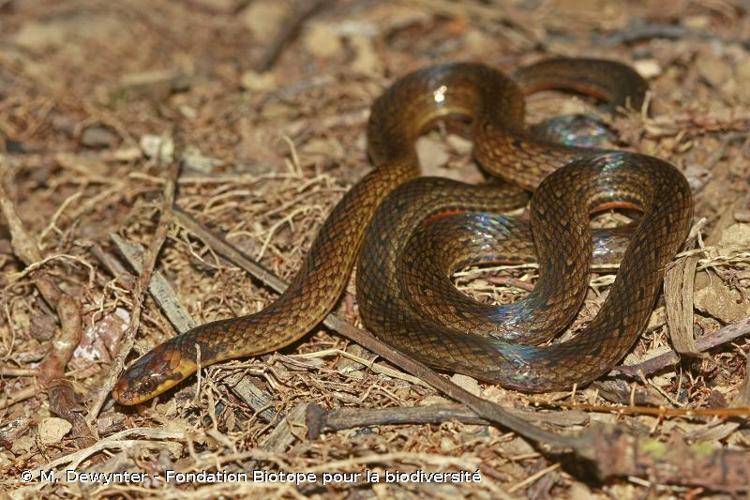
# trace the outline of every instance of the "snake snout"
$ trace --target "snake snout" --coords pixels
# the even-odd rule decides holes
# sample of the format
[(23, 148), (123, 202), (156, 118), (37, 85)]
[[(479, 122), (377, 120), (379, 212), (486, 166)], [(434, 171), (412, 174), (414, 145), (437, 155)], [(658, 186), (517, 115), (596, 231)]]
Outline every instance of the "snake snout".
[(185, 363), (179, 350), (175, 349), (168, 343), (164, 343), (141, 357), (120, 376), (112, 391), (112, 395), (117, 402), (124, 405), (133, 405), (138, 404), (166, 391), (191, 374), (194, 370), (189, 368), (190, 363)]

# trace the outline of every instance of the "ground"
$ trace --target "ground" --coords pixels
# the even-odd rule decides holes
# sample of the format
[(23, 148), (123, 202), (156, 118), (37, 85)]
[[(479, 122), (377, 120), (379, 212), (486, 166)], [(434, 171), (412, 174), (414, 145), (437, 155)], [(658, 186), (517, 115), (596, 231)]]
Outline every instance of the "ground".
[[(748, 368), (750, 318), (750, 135), (750, 6), (740, 0), (602, 0), (370, 1), (256, 0), (102, 1), (0, 0), (0, 291), (0, 472), (0, 484), (17, 498), (93, 496), (203, 497), (255, 493), (284, 497), (367, 498), (375, 497), (580, 498), (696, 497), (743, 489), (750, 482), (746, 453), (750, 447)], [(558, 435), (605, 436), (559, 453), (538, 440), (482, 421), (443, 390), (323, 326), (282, 351), (209, 367), (157, 400), (133, 408), (115, 404), (108, 392), (122, 368), (157, 344), (198, 323), (259, 311), (277, 296), (271, 287), (224, 258), (227, 254), (210, 240), (210, 230), (286, 281), (294, 275), (319, 227), (342, 194), (372, 168), (366, 156), (365, 128), (372, 101), (399, 76), (426, 65), (455, 60), (480, 61), (505, 71), (554, 55), (610, 58), (632, 65), (649, 82), (650, 94), (644, 108), (614, 117), (601, 112), (619, 147), (668, 159), (689, 178), (695, 202), (693, 229), (684, 251), (676, 259), (644, 334), (619, 369), (592, 385), (569, 392), (528, 395), (454, 375), (452, 382)], [(480, 181), (467, 139), (440, 127), (418, 140), (418, 151), (427, 173)], [(455, 276), (458, 286), (480, 300), (505, 302), (524, 295), (536, 277), (535, 265), (510, 268), (469, 268)], [(545, 92), (528, 98), (528, 122), (559, 114), (597, 111), (594, 101)], [(574, 331), (596, 314), (614, 277), (613, 270), (596, 269)], [(360, 327), (353, 279), (335, 313)], [(166, 481), (166, 472), (249, 473), (251, 479), (181, 477)], [(396, 471), (466, 473), (441, 482), (417, 476), (387, 481)], [(66, 472), (146, 473), (113, 481), (65, 477)], [(390, 419), (411, 407), (428, 409), (400, 426)], [(599, 222), (616, 223), (623, 216), (609, 213)], [(206, 226), (193, 227), (181, 212)]]

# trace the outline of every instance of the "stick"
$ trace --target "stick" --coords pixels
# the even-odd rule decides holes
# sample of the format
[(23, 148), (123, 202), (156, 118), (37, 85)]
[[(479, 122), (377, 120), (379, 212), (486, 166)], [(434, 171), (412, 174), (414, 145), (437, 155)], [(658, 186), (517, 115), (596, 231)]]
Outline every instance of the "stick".
[(261, 73), (269, 71), (274, 65), (285, 47), (290, 40), (295, 37), (306, 20), (317, 11), (323, 7), (329, 0), (315, 0), (311, 2), (304, 0), (302, 3), (308, 3), (308, 5), (297, 10), (293, 13), (289, 19), (285, 21), (273, 41), (267, 47), (263, 54), (254, 66), (255, 71)]
[[(307, 410), (306, 421), (308, 437), (312, 439), (317, 439), (321, 433), (366, 426), (409, 424), (438, 424), (448, 421), (454, 421), (468, 424), (491, 425), (490, 421), (479, 416), (464, 405), (458, 404), (439, 404), (424, 406), (394, 408), (362, 409), (349, 408), (327, 411), (316, 404), (310, 404)], [(550, 413), (540, 413), (526, 410), (514, 409), (505, 409), (510, 413), (532, 421), (545, 422), (563, 426), (574, 425), (582, 425), (588, 423), (588, 415), (579, 411), (566, 411)]]
[(100, 411), (116, 382), (124, 366), (126, 358), (132, 349), (135, 342), (135, 336), (139, 328), (145, 294), (151, 281), (151, 276), (158, 256), (165, 240), (172, 217), (171, 208), (174, 202), (176, 183), (180, 167), (179, 159), (170, 166), (163, 192), (163, 199), (158, 224), (152, 241), (146, 253), (143, 264), (143, 271), (136, 282), (134, 292), (134, 302), (131, 314), (131, 320), (121, 342), (119, 350), (112, 364), (110, 373), (97, 394), (87, 416), (87, 420), (91, 426), (97, 418)]
[[(709, 335), (704, 336), (696, 340), (696, 347), (698, 352), (702, 352), (734, 340), (745, 335), (750, 334), (750, 318), (746, 318), (732, 324), (728, 325)], [(623, 374), (627, 376), (637, 376), (640, 374), (646, 375), (660, 370), (664, 368), (678, 364), (681, 359), (679, 355), (674, 352), (668, 352), (649, 359), (639, 364), (627, 366), (623, 365), (617, 367), (613, 372)]]

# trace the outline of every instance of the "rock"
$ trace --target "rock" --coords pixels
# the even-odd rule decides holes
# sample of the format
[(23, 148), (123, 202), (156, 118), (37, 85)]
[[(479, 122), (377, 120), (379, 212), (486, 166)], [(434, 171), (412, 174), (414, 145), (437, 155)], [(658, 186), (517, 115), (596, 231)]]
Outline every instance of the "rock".
[(49, 417), (41, 420), (38, 427), (38, 433), (41, 444), (48, 445), (60, 442), (65, 435), (71, 430), (72, 424), (63, 419), (55, 417)]
[(662, 68), (656, 60), (652, 59), (646, 59), (642, 60), (634, 61), (633, 66), (636, 70), (643, 78), (648, 79), (658, 76), (662, 73)]
[(16, 455), (21, 455), (26, 453), (30, 451), (35, 445), (35, 438), (30, 435), (25, 435), (13, 441), (11, 448), (11, 451)]
[(146, 98), (158, 101), (163, 100), (170, 96), (173, 92), (185, 90), (190, 86), (189, 76), (174, 70), (159, 70), (153, 71), (136, 73), (125, 75), (109, 93), (110, 101), (119, 97), (127, 99), (140, 98)]
[(343, 45), (340, 37), (332, 25), (320, 22), (310, 23), (303, 37), (303, 42), (306, 49), (310, 54), (316, 57), (325, 59), (335, 57), (343, 53)]
[(750, 247), (750, 224), (740, 223), (732, 224), (723, 229), (717, 246), (722, 247), (730, 247), (735, 246), (746, 247)]
[(109, 128), (99, 125), (94, 125), (85, 129), (81, 135), (80, 141), (83, 146), (96, 149), (109, 148), (114, 147), (119, 141), (119, 136)]
[(730, 289), (722, 282), (715, 279), (710, 285), (695, 292), (694, 299), (695, 308), (720, 320), (726, 323), (734, 322), (750, 316), (750, 303), (743, 301), (741, 295), (735, 290)]
[(681, 20), (681, 24), (687, 28), (694, 30), (701, 31), (706, 29), (710, 26), (711, 22), (711, 17), (704, 15), (694, 15), (690, 16), (686, 16)]
[(300, 148), (300, 153), (308, 156), (317, 157), (321, 157), (328, 160), (340, 160), (344, 158), (346, 154), (345, 149), (337, 139), (332, 137), (330, 138), (313, 138), (306, 142), (302, 148)]
[(455, 384), (472, 394), (479, 397), (481, 390), (478, 381), (475, 379), (466, 375), (456, 373), (452, 376), (450, 380)]
[(464, 155), (470, 155), (472, 151), (473, 147), (473, 143), (469, 140), (455, 134), (448, 134), (446, 141), (450, 146), (457, 154)]
[(218, 166), (224, 164), (221, 160), (203, 155), (203, 154), (197, 147), (190, 145), (185, 147), (183, 155), (183, 160), (186, 167), (205, 173), (210, 173)]
[(146, 134), (140, 138), (140, 146), (143, 152), (148, 158), (157, 159), (163, 163), (171, 163), (174, 156), (174, 143), (172, 137), (164, 137), (150, 134)]
[(30, 50), (41, 50), (60, 47), (66, 49), (83, 41), (103, 40), (122, 29), (121, 20), (114, 15), (106, 14), (94, 15), (83, 10), (77, 13), (67, 16), (61, 16), (43, 21), (25, 22), (13, 38), (15, 44)]
[(746, 223), (750, 222), (750, 210), (746, 209), (741, 209), (736, 211), (733, 215), (734, 219), (739, 222), (743, 222)]
[(242, 74), (240, 83), (243, 89), (258, 92), (266, 92), (275, 89), (277, 86), (275, 75), (271, 72), (259, 73), (251, 70), (247, 70)]
[(697, 59), (696, 66), (701, 77), (715, 88), (719, 88), (723, 84), (733, 78), (731, 66), (721, 58), (713, 54), (704, 54)]
[(464, 35), (463, 42), (467, 51), (473, 54), (481, 55), (490, 52), (495, 45), (496, 42), (490, 37), (480, 30), (476, 29), (471, 29)]
[(450, 157), (446, 151), (445, 144), (441, 141), (428, 136), (422, 136), (416, 142), (416, 147), (421, 164), (425, 175), (433, 175), (429, 172), (446, 165)]
[(440, 405), (451, 404), (452, 401), (441, 396), (437, 395), (432, 395), (426, 397), (418, 402), (416, 406), (425, 406)]
[(380, 61), (375, 52), (371, 38), (361, 35), (356, 35), (350, 38), (350, 45), (354, 48), (356, 56), (351, 66), (353, 71), (367, 75), (376, 75), (380, 73), (381, 66)]
[(695, 193), (699, 192), (711, 178), (711, 172), (701, 165), (697, 164), (688, 164), (685, 169), (684, 173), (689, 183), (691, 190)]
[(289, 5), (283, 1), (273, 0), (255, 0), (240, 14), (240, 18), (245, 26), (247, 27), (257, 41), (270, 42), (275, 36), (283, 24), (289, 13)]
[(571, 485), (568, 495), (571, 500), (587, 500), (595, 497), (593, 496), (592, 492), (588, 486), (584, 483), (575, 481)]

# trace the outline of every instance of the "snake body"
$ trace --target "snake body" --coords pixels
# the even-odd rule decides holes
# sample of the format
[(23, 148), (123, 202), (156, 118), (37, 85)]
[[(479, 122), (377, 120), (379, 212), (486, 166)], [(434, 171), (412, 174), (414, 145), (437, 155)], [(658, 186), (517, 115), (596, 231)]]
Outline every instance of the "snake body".
[[(644, 155), (567, 146), (531, 138), (524, 129), (524, 94), (556, 86), (600, 97), (615, 106), (640, 106), (647, 85), (630, 67), (609, 61), (586, 59), (553, 59), (518, 70), (513, 79), (483, 64), (461, 63), (431, 66), (399, 79), (374, 103), (367, 129), (369, 156), (375, 168), (347, 192), (322, 225), (300, 269), (284, 294), (259, 313), (203, 324), (154, 348), (131, 365), (118, 380), (112, 395), (121, 404), (137, 404), (167, 390), (202, 367), (227, 359), (269, 353), (296, 341), (315, 327), (336, 304), (358, 258), (357, 293), (364, 324), (376, 335), (430, 365), (526, 391), (563, 389), (592, 380), (608, 371), (633, 344), (648, 319), (666, 267), (686, 238), (692, 214), (691, 189), (680, 172), (665, 161)], [(477, 253), (504, 239), (514, 223), (529, 236), (509, 240), (536, 250), (540, 277), (532, 293), (522, 302), (496, 307), (473, 303), (450, 286), (449, 275), (457, 266), (482, 259)], [(541, 347), (530, 345), (550, 338), (566, 327), (583, 303), (592, 251), (589, 217), (592, 211), (613, 206), (635, 207), (643, 212), (608, 297), (595, 319), (572, 340)], [(444, 179), (420, 178), (415, 139), (436, 121), (453, 115), (470, 118), (475, 157), (486, 171), (514, 184), (472, 186)], [(496, 212), (526, 204), (528, 191), (534, 191), (530, 207), (530, 226), (506, 220)], [(426, 256), (431, 247), (438, 247), (434, 257)], [(498, 250), (484, 260), (498, 260)], [(459, 250), (461, 239), (471, 250)], [(516, 249), (506, 247), (503, 251), (512, 256)], [(448, 304), (448, 312), (437, 307)]]

